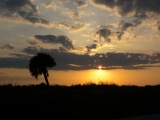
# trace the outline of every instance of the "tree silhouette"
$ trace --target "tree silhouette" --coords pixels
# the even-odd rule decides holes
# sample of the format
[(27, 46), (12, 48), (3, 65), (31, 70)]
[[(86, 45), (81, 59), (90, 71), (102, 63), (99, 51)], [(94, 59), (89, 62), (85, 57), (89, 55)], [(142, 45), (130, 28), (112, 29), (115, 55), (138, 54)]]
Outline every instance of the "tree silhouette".
[(37, 55), (32, 57), (29, 62), (29, 70), (32, 76), (36, 78), (37, 79), (38, 79), (38, 75), (42, 75), (43, 74), (47, 85), (49, 86), (49, 82), (48, 80), (49, 74), (47, 68), (49, 67), (51, 68), (56, 65), (56, 61), (55, 63), (54, 58), (49, 55), (50, 54), (39, 52), (41, 53), (37, 53)]

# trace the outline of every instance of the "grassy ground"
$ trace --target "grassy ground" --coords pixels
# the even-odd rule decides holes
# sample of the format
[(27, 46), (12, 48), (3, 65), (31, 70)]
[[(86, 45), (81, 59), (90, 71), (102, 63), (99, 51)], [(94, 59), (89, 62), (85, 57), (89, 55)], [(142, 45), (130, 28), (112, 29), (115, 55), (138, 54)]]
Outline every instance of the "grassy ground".
[(61, 120), (65, 119), (84, 120), (89, 120), (93, 119), (102, 120), (110, 120), (120, 118), (136, 116), (143, 115), (160, 113), (160, 85), (139, 87), (137, 86), (124, 86), (100, 84), (101, 85), (91, 84), (81, 85), (65, 86), (55, 85), (47, 87), (45, 84), (41, 84), (37, 85), (19, 86), (8, 85), (4, 85), (0, 86), (0, 106), (1, 116), (16, 118), (20, 116), (27, 117), (44, 118)]

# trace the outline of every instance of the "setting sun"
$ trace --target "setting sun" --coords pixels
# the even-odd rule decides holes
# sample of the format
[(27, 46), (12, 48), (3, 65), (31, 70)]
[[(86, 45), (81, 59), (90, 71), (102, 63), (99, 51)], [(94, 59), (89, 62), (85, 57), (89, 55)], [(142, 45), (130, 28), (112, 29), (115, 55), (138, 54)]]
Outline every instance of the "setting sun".
[(102, 69), (102, 68), (101, 64), (99, 67), (98, 65), (98, 69)]

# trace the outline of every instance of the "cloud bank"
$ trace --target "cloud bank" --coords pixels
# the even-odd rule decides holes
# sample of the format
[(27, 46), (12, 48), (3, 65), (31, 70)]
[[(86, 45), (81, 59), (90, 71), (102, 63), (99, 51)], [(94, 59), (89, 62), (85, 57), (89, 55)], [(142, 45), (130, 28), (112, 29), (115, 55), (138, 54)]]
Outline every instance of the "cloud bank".
[(81, 70), (98, 69), (96, 68), (100, 65), (102, 65), (104, 70), (119, 69), (126, 69), (130, 70), (137, 69), (144, 69), (148, 67), (160, 67), (158, 64), (160, 64), (160, 53), (150, 54), (152, 55), (140, 53), (121, 53), (111, 52), (99, 54), (91, 55), (93, 56), (86, 54), (78, 54), (66, 52), (61, 52), (55, 49), (42, 49), (44, 48), (38, 49), (34, 47), (28, 47), (23, 49), (23, 53), (27, 54), (24, 56), (16, 54), (12, 55), (16, 58), (0, 58), (0, 62), (3, 64), (0, 64), (0, 68), (8, 67), (23, 68), (27, 68), (30, 57), (35, 55), (39, 52), (45, 52), (49, 54), (54, 57), (57, 64), (57, 66), (53, 69), (58, 70)]

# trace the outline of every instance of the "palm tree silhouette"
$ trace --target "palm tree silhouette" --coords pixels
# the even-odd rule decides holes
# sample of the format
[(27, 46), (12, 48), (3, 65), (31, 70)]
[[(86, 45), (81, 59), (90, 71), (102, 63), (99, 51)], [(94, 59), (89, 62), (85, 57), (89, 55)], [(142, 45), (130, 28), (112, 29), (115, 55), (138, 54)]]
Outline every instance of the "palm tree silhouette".
[(29, 70), (32, 76), (36, 78), (37, 79), (38, 79), (38, 75), (42, 75), (43, 74), (47, 85), (49, 86), (49, 82), (48, 80), (49, 74), (47, 68), (48, 67), (52, 68), (52, 67), (56, 65), (56, 61), (55, 63), (54, 58), (49, 55), (50, 54), (39, 52), (41, 53), (37, 53), (37, 55), (32, 57), (29, 62)]

